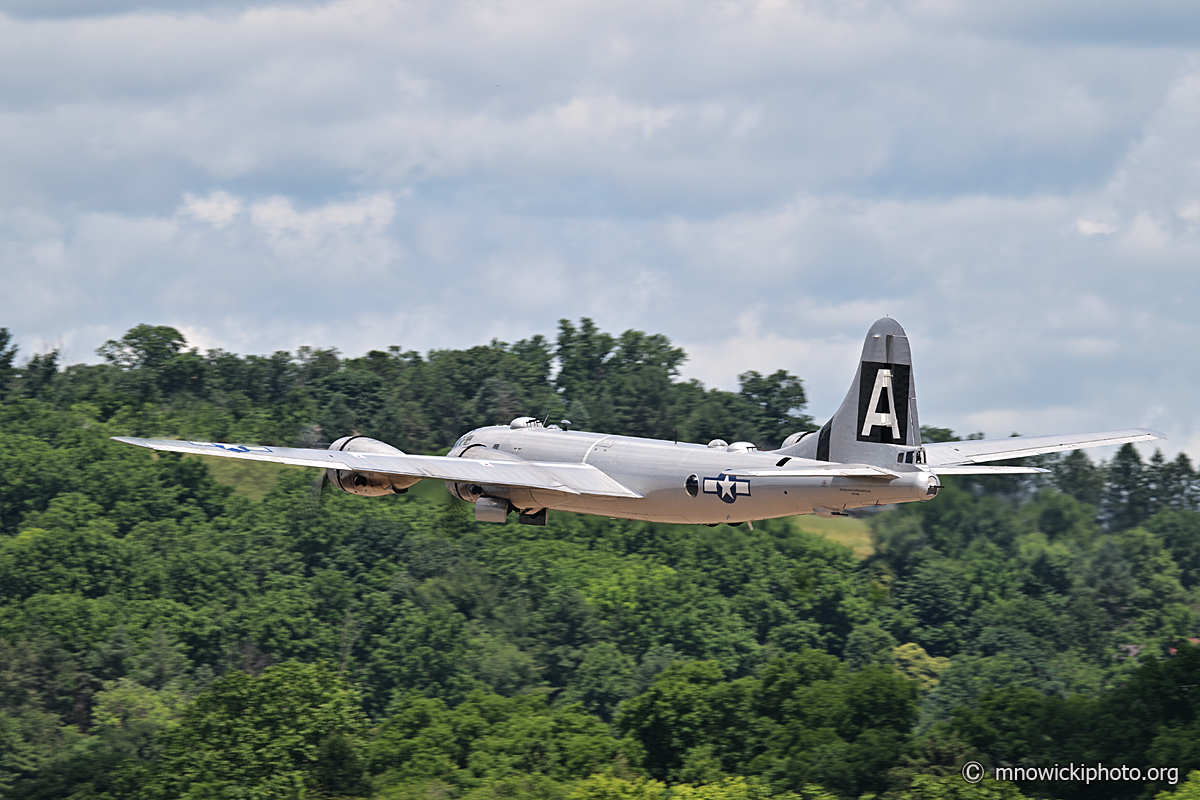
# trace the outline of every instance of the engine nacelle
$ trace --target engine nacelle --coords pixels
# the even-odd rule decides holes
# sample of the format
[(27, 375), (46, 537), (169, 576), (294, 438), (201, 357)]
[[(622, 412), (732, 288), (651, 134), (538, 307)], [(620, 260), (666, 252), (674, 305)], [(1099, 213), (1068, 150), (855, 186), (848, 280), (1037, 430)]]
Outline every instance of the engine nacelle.
[[(498, 497), (506, 497), (506, 491), (501, 488), (468, 483), (446, 482), (446, 488), (454, 496), (473, 504), (485, 496)], [(482, 445), (473, 445), (466, 448), (458, 457), (464, 458), (497, 461), (520, 462), (524, 460), (513, 454), (502, 451), (487, 448)], [(521, 418), (513, 421), (513, 428), (519, 422), (527, 418)]]
[[(478, 505), (480, 500), (488, 498), (507, 501), (510, 506), (523, 514), (532, 514), (561, 502), (564, 495), (553, 490), (456, 482), (446, 482), (446, 487), (451, 494), (467, 502)], [(507, 452), (487, 448), (481, 445), (472, 445), (462, 452), (458, 457), (494, 461), (525, 462), (522, 458)], [(493, 521), (482, 517), (476, 517), (485, 521)], [(522, 420), (514, 420), (514, 425)]]
[[(329, 480), (341, 490), (353, 494), (363, 496), (381, 496), (403, 493), (420, 479), (416, 477), (373, 472), (335, 469), (327, 469), (326, 474)], [(347, 436), (339, 439), (330, 445), (329, 449), (350, 452), (357, 452), (384, 455), (402, 455), (404, 452), (395, 447), (371, 438), (360, 436)]]

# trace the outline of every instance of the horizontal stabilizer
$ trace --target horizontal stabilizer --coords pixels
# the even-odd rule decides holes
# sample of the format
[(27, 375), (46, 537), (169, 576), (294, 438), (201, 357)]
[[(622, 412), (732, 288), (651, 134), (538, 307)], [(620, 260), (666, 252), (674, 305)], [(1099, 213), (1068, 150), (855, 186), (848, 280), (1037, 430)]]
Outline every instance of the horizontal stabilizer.
[(348, 451), (269, 447), (206, 442), (111, 437), (115, 440), (155, 450), (280, 463), (298, 466), (399, 475), (444, 481), (550, 490), (566, 494), (610, 497), (639, 498), (644, 496), (625, 487), (597, 468), (586, 464), (497, 460), (402, 454), (380, 454)]
[(1051, 470), (1035, 467), (976, 465), (949, 465), (945, 466), (930, 467), (927, 471), (940, 475), (967, 475), (1028, 474), (1047, 473)]
[(724, 474), (736, 477), (753, 477), (762, 478), (777, 477), (781, 478), (810, 477), (875, 477), (892, 479), (900, 477), (900, 473), (881, 467), (863, 464), (836, 464), (827, 463), (806, 467), (785, 467), (761, 469), (726, 470)]
[(964, 465), (1086, 448), (1116, 445), (1133, 442), (1148, 441), (1166, 438), (1163, 434), (1150, 429), (1136, 428), (1109, 431), (962, 441), (925, 444), (926, 464), (934, 472), (942, 472), (938, 467), (950, 465)]

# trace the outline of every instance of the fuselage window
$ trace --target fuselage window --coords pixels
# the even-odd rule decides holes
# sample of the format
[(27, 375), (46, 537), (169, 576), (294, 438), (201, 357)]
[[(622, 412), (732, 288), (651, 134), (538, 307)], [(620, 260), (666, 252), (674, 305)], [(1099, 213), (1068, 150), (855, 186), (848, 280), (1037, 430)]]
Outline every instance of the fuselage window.
[(698, 477), (695, 473), (686, 478), (685, 489), (689, 496), (693, 497), (693, 498), (697, 496), (699, 492), (699, 486)]

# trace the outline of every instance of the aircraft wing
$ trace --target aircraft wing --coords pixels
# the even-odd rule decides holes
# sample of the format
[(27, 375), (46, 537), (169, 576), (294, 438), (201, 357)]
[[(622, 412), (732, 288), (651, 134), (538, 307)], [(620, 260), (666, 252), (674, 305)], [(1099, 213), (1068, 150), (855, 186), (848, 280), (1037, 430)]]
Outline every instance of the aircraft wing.
[(258, 446), (112, 436), (114, 440), (156, 450), (272, 462), (300, 466), (383, 473), (446, 481), (550, 490), (568, 494), (631, 498), (644, 497), (617, 482), (596, 467), (584, 464), (496, 460), (402, 454), (377, 454), (356, 452)]
[[(1123, 444), (1131, 442), (1147, 441), (1166, 438), (1163, 434), (1149, 429), (1137, 428), (1110, 431), (948, 442), (925, 444), (926, 465), (930, 471), (941, 474), (955, 474), (946, 467), (974, 465), (983, 462), (1037, 455), (1075, 449)], [(992, 466), (988, 471), (994, 471), (1002, 468)], [(979, 474), (975, 473), (958, 472), (958, 474)]]

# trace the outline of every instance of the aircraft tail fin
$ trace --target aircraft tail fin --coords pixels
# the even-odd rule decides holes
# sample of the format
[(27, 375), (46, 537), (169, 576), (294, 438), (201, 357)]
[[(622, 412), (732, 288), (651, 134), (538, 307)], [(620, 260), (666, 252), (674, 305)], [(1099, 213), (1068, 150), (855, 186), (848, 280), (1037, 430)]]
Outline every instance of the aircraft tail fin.
[[(921, 438), (909, 341), (902, 327), (890, 317), (875, 322), (867, 333), (857, 371), (846, 397), (833, 417), (818, 431), (795, 435), (786, 439), (779, 452), (790, 456), (839, 463), (894, 464), (898, 456), (920, 448)], [(924, 454), (912, 453), (919, 460)]]

